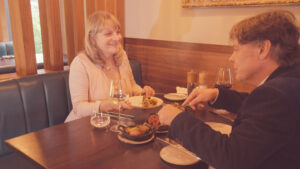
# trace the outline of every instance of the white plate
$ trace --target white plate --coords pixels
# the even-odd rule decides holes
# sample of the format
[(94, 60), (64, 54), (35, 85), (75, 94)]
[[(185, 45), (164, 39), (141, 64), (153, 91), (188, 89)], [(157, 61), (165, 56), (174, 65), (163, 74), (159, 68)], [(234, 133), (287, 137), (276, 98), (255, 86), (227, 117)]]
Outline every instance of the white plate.
[[(160, 153), (160, 157), (165, 161), (171, 164), (173, 164), (183, 166), (188, 165), (192, 165), (200, 161), (200, 159), (195, 156), (191, 155), (192, 153), (184, 148), (180, 145), (175, 145), (178, 147), (174, 148), (176, 147), (169, 145), (161, 149)], [(182, 151), (178, 149), (183, 149), (183, 151)]]
[(206, 124), (210, 126), (213, 130), (218, 131), (223, 134), (225, 134), (229, 135), (231, 133), (232, 127), (232, 126), (222, 123), (212, 122), (205, 122)]
[(153, 133), (152, 137), (147, 140), (142, 141), (138, 141), (130, 140), (126, 138), (125, 138), (120, 135), (117, 136), (120, 141), (126, 143), (127, 144), (131, 144), (136, 145), (149, 143), (151, 141), (155, 138), (155, 136)]
[(169, 94), (165, 94), (164, 97), (169, 100), (175, 101), (179, 101), (184, 100), (188, 97), (187, 96), (186, 94), (174, 93), (167, 93)]
[(153, 96), (150, 98), (153, 98), (157, 100), (157, 104), (153, 106), (145, 107), (142, 105), (143, 97), (144, 96), (135, 96), (128, 98), (128, 101), (132, 104), (130, 105), (136, 108), (140, 108), (149, 109), (158, 107), (162, 105), (163, 103), (163, 102), (160, 98), (154, 97)]

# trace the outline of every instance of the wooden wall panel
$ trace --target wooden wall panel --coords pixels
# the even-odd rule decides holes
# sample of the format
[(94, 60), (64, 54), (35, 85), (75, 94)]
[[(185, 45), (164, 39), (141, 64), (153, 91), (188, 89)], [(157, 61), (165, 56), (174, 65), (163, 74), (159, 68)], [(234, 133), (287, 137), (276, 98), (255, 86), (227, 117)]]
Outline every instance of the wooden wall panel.
[(99, 10), (105, 11), (106, 9), (106, 1), (108, 0), (93, 0), (95, 1), (95, 5), (94, 3), (95, 7), (96, 8), (94, 9)]
[(8, 29), (6, 15), (5, 11), (5, 7), (4, 0), (0, 0), (0, 42), (7, 41), (9, 41), (9, 38)]
[(86, 5), (87, 17), (94, 12), (99, 10), (103, 11), (107, 11), (111, 13), (116, 16), (119, 21), (121, 25), (121, 32), (123, 36), (125, 32), (125, 21), (124, 17), (125, 13), (124, 9), (125, 7), (124, 0), (86, 0)]
[(37, 72), (34, 41), (31, 10), (30, 4), (30, 0), (8, 0), (9, 9), (11, 25), (13, 41), (14, 43), (14, 50), (15, 56), (16, 70), (17, 74), (21, 76), (36, 74)]
[[(129, 58), (138, 60), (142, 66), (142, 76), (143, 84), (153, 86), (157, 92), (175, 92), (175, 87), (178, 86), (186, 87), (186, 73), (191, 70), (200, 71), (204, 71), (208, 73), (208, 86), (213, 87), (215, 80), (215, 75), (218, 67), (223, 66), (231, 66), (228, 59), (232, 51), (231, 47), (227, 46), (215, 45), (201, 44), (178, 42), (139, 39), (125, 38), (125, 48)], [(238, 82), (233, 79), (233, 88), (242, 91), (250, 91), (255, 87), (248, 84)]]
[(105, 10), (115, 15), (116, 13), (116, 0), (105, 0)]
[(45, 0), (39, 0), (40, 21), (41, 25), (42, 42), (43, 46), (44, 68), (44, 69), (49, 70), (63, 70), (63, 57), (62, 40), (60, 18), (59, 0), (51, 0), (53, 1)]
[(95, 10), (96, 12), (96, 7), (95, 3), (98, 1), (94, 0), (86, 0), (86, 15), (87, 17), (93, 13)]
[(119, 21), (121, 25), (121, 32), (124, 37), (125, 35), (125, 4), (124, 0), (118, 0), (116, 4), (116, 11), (115, 11), (116, 13), (115, 14)]
[(73, 19), (73, 5), (72, 1), (74, 0), (65, 0), (63, 2), (64, 10), (64, 14), (63, 14), (65, 23), (66, 43), (67, 53), (68, 61), (69, 66), (70, 64), (74, 58), (76, 54), (75, 55), (74, 38)]
[(84, 0), (73, 0), (74, 5), (73, 6), (73, 18), (74, 24), (73, 22), (74, 30), (74, 38), (75, 46), (74, 44), (76, 54), (83, 50), (84, 50), (84, 43), (85, 29), (85, 25), (84, 4)]
[(84, 0), (64, 0), (63, 2), (64, 10), (65, 26), (66, 38), (66, 42), (68, 58), (68, 64), (70, 64), (79, 51), (83, 50), (84, 48), (84, 35), (85, 31), (84, 10)]

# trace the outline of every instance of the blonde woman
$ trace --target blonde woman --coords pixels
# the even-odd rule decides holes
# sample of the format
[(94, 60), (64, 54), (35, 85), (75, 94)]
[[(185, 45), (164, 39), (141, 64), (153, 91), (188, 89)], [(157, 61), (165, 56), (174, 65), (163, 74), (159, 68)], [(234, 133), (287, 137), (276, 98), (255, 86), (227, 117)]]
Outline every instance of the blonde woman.
[[(122, 37), (120, 31), (120, 25), (117, 19), (111, 14), (107, 12), (95, 12), (88, 18), (85, 39), (85, 50), (77, 55), (70, 66), (69, 84), (73, 109), (67, 118), (65, 122), (70, 121), (91, 115), (95, 112), (100, 111), (112, 111), (118, 109), (118, 105), (114, 104), (109, 98), (110, 81), (112, 80), (116, 81), (122, 79), (125, 83), (125, 91), (131, 95), (139, 95), (143, 94), (150, 95), (154, 95), (155, 91), (149, 86), (142, 88), (135, 82), (129, 62), (126, 54), (122, 47), (121, 43)], [(121, 105), (123, 109), (131, 108), (126, 103)]]

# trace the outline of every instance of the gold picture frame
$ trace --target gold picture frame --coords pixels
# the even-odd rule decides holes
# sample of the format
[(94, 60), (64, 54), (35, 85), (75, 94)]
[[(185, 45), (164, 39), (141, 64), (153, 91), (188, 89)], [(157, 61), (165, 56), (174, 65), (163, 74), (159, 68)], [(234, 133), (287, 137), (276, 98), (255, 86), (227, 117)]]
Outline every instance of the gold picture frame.
[(300, 4), (300, 0), (182, 0), (182, 7), (188, 8), (189, 7), (225, 7), (244, 6), (264, 6), (271, 5), (275, 6), (282, 5), (295, 5)]

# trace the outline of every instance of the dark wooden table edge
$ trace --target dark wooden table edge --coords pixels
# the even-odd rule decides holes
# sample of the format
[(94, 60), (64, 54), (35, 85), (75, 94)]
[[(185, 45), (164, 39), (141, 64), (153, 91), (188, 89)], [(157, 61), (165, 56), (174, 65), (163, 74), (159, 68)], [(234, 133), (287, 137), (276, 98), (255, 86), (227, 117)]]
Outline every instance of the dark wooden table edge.
[(5, 140), (5, 144), (14, 152), (12, 153), (16, 153), (16, 155), (20, 155), (21, 156), (25, 158), (23, 159), (26, 159), (34, 165), (39, 168), (43, 169), (47, 168), (41, 165), (37, 162), (31, 158), (27, 156), (27, 155), (22, 152), (17, 150), (14, 146), (11, 145), (9, 141), (11, 140), (9, 139), (7, 140)]

